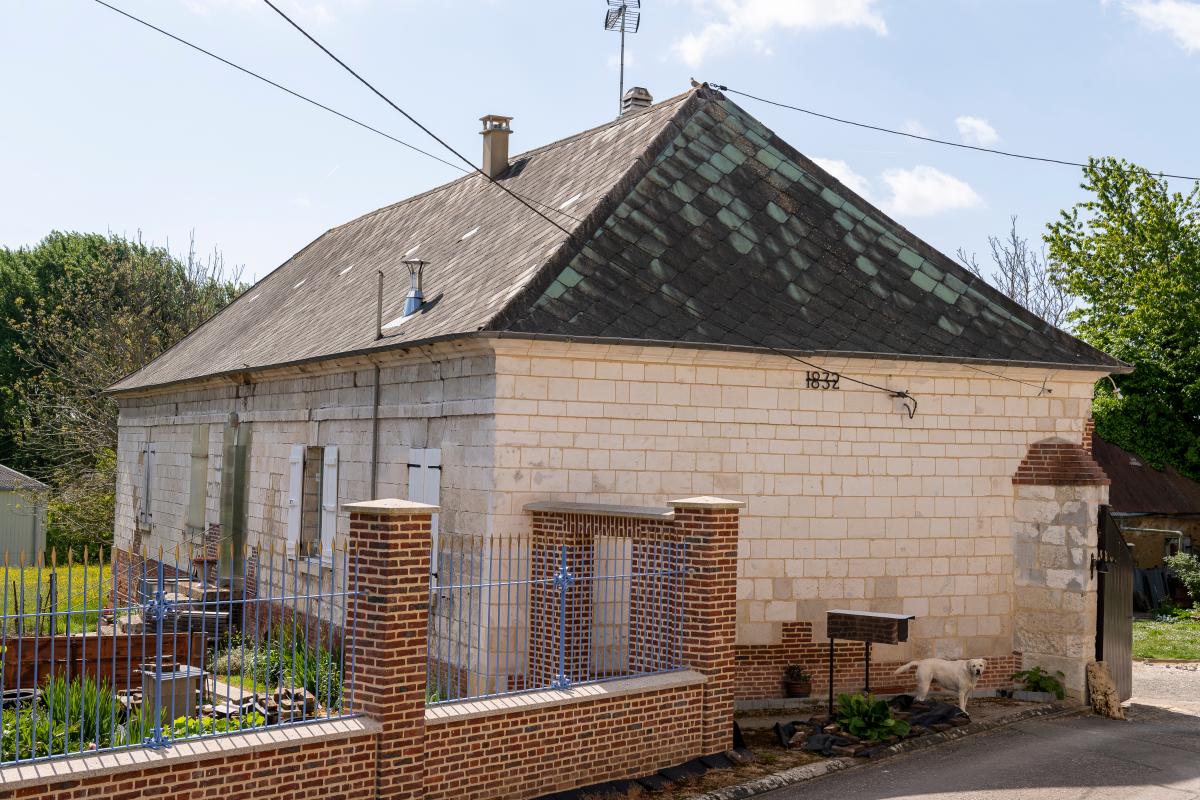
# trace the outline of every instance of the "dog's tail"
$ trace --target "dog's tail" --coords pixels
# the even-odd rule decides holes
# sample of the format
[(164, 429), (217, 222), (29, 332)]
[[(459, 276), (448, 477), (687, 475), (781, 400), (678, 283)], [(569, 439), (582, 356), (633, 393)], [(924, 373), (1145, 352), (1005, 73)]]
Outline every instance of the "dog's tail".
[(895, 670), (894, 674), (899, 675), (918, 665), (918, 661), (910, 661), (902, 666)]

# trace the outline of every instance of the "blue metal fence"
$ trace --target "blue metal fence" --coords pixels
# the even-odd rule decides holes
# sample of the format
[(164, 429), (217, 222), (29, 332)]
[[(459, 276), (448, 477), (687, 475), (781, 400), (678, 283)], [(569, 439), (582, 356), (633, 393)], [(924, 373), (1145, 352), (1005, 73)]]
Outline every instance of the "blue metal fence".
[(438, 573), (432, 577), (428, 638), (427, 704), (434, 704), (665, 672), (684, 668), (682, 633), (686, 554), (685, 543), (664, 538), (639, 538), (635, 524), (623, 529), (618, 525), (584, 541), (538, 545), (529, 535), (506, 537), (441, 536)]
[(340, 543), (323, 562), (301, 559), (279, 547), (234, 550), (227, 542), (211, 543), (205, 548), (152, 555), (82, 551), (82, 558), (4, 556), (0, 612), (0, 764), (5, 765), (107, 750), (169, 747), (173, 741), (345, 717), (355, 715), (352, 617), (357, 598), (355, 556)]

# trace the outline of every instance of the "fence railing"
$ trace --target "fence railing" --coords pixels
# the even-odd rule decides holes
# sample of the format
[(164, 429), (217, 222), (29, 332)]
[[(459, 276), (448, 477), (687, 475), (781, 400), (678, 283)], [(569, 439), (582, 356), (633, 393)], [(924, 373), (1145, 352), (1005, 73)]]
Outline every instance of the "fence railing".
[(682, 633), (686, 553), (684, 542), (610, 535), (572, 544), (537, 544), (528, 537), (442, 537), (437, 574), (432, 578), (428, 635), (427, 704), (433, 704), (665, 672), (684, 668)]
[(340, 541), (323, 563), (301, 559), (279, 547), (224, 549), (218, 562), (196, 551), (149, 554), (82, 550), (82, 557), (5, 556), (0, 576), (0, 765), (107, 750), (168, 747), (176, 741), (355, 715), (352, 645), (357, 569), (354, 555)]

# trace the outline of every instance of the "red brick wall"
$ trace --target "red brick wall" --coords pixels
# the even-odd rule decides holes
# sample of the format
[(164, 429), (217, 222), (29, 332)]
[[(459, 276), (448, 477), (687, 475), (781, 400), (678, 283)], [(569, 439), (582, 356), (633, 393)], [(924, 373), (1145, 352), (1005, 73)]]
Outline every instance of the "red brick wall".
[(1109, 480), (1090, 452), (1090, 440), (1087, 448), (1058, 438), (1052, 438), (1033, 443), (1012, 479), (1014, 484), (1035, 485), (1109, 485)]
[(174, 761), (162, 766), (115, 772), (76, 779), (48, 778), (45, 782), (14, 789), (0, 788), (0, 799), (33, 798), (40, 800), (140, 800), (149, 796), (196, 800), (372, 800), (375, 796), (375, 734), (275, 747), (192, 761)]
[[(783, 697), (782, 678), (784, 667), (790, 664), (802, 664), (813, 676), (813, 697), (825, 698), (828, 691), (828, 640), (813, 641), (811, 622), (783, 623), (782, 643), (775, 645), (737, 646), (736, 651), (737, 675), (736, 694), (737, 700), (753, 700)], [(835, 647), (834, 692), (859, 691), (863, 686), (863, 644), (838, 640)], [(898, 677), (892, 673), (905, 662), (893, 661), (872, 661), (870, 674), (872, 692), (883, 694), (910, 692), (916, 687), (912, 672)], [(1011, 673), (1021, 669), (1021, 654), (1014, 653), (1001, 656), (984, 656), (988, 662), (988, 667), (977, 688), (995, 688), (1011, 685)]]
[(703, 755), (699, 733), (703, 728), (703, 684), (579, 703), (444, 722), (427, 723), (424, 742), (425, 797), (430, 799), (487, 800), (494, 798), (527, 798), (615, 779), (636, 777)]

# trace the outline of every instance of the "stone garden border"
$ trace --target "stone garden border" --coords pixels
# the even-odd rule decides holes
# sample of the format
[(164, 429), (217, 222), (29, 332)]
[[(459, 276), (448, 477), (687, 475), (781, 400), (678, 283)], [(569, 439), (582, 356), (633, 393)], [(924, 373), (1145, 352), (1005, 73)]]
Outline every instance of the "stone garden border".
[(881, 750), (873, 758), (839, 757), (800, 766), (740, 784), (689, 797), (688, 800), (740, 800), (840, 771), (872, 763), (880, 759), (925, 749), (971, 735), (990, 731), (1033, 718), (1062, 717), (1089, 712), (1084, 706), (1065, 707), (1061, 704), (1052, 703), (1024, 709), (987, 721), (983, 721), (903, 741)]

